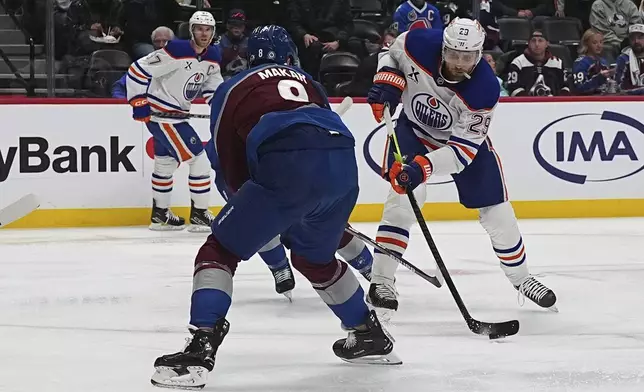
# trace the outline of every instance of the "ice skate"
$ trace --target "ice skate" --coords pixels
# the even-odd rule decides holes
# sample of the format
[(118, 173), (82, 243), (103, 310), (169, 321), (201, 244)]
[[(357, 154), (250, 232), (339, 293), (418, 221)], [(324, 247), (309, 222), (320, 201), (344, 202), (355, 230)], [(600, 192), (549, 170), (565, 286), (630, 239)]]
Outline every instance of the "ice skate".
[(397, 356), (393, 350), (393, 346), (394, 340), (383, 327), (379, 321), (375, 311), (371, 310), (365, 324), (354, 329), (349, 330), (348, 337), (335, 342), (333, 346), (333, 350), (336, 356), (347, 362), (361, 364), (398, 365), (402, 364), (401, 359)]
[(554, 312), (558, 312), (556, 305), (555, 307), (556, 296), (553, 291), (541, 283), (532, 276), (529, 276), (521, 282), (518, 286), (514, 286), (519, 293), (518, 296), (520, 305), (523, 306), (526, 297), (531, 300), (531, 301), (540, 306)]
[(191, 202), (190, 225), (187, 230), (190, 232), (211, 232), (211, 225), (215, 218), (215, 215), (212, 214), (209, 209), (199, 209), (194, 206), (194, 202)]
[(151, 379), (151, 383), (158, 387), (191, 390), (202, 389), (205, 385), (209, 374), (214, 368), (216, 352), (229, 330), (228, 320), (220, 319), (211, 331), (200, 329), (191, 329), (192, 337), (187, 339), (188, 343), (183, 351), (173, 354), (165, 355), (156, 359), (154, 366), (156, 370)]
[(174, 214), (170, 208), (160, 208), (156, 206), (156, 202), (154, 199), (153, 202), (151, 217), (151, 222), (148, 229), (155, 231), (179, 231), (185, 229), (185, 219)]
[(295, 283), (294, 276), (290, 264), (287, 263), (285, 267), (280, 269), (271, 269), (275, 282), (275, 290), (278, 294), (282, 294), (288, 298), (292, 303), (292, 290), (294, 289)]
[(397, 292), (394, 286), (386, 283), (371, 283), (369, 290), (366, 297), (366, 301), (376, 312), (380, 320), (385, 323), (388, 323), (398, 308)]

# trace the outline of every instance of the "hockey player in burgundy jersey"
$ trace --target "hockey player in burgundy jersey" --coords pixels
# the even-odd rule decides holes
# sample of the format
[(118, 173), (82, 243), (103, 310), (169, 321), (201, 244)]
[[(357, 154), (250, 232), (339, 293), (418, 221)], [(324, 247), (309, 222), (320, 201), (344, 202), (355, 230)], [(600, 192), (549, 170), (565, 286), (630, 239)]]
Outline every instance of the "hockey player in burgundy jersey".
[(341, 321), (343, 329), (348, 330), (348, 337), (334, 342), (333, 350), (337, 357), (350, 362), (396, 364), (402, 363), (393, 352), (393, 341), (364, 301), (364, 293), (354, 274), (348, 271), (347, 264), (336, 259), (335, 253), (358, 195), (358, 178), (354, 138), (337, 114), (332, 111), (322, 87), (298, 67), (297, 49), (287, 32), (277, 25), (256, 28), (249, 40), (248, 52), (251, 69), (233, 77), (218, 88), (211, 104), (211, 130), (215, 148), (226, 184), (235, 192), (214, 220), (211, 234), (198, 252), (195, 262), (191, 308), (192, 341), (180, 352), (160, 357), (155, 361), (156, 371), (152, 378), (153, 385), (189, 389), (202, 388), (214, 366), (216, 352), (229, 330), (230, 324), (225, 318), (232, 301), (233, 276), (240, 260), (249, 258), (279, 233), (282, 241), (290, 250), (293, 266), (305, 276), (322, 299)]
[[(278, 294), (282, 294), (292, 301), (292, 296), (291, 292), (295, 286), (295, 279), (284, 247), (279, 235), (272, 239), (257, 252), (268, 267), (272, 274), (275, 282), (275, 290)], [(344, 232), (337, 251), (341, 258), (354, 268), (366, 279), (370, 282), (371, 276), (371, 269), (373, 261), (373, 256), (365, 244), (359, 239), (346, 232)], [(216, 173), (215, 180), (215, 184), (223, 199), (227, 201), (230, 196), (236, 191), (231, 190), (224, 181), (215, 148), (212, 138), (205, 146), (205, 150), (211, 163), (211, 167)]]

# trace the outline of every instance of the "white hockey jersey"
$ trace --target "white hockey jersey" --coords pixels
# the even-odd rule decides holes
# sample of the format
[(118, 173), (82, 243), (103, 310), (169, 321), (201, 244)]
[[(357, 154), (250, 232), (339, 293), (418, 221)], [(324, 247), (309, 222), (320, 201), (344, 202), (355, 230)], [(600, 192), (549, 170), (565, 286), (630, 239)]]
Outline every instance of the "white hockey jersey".
[[(216, 89), (223, 81), (220, 68), (221, 57), (220, 50), (217, 46), (209, 46), (203, 54), (197, 55), (191, 46), (189, 40), (175, 40), (167, 42), (166, 47), (155, 51), (133, 63), (127, 73), (127, 82), (126, 86), (128, 103), (144, 96), (148, 101), (153, 113), (166, 112), (176, 112), (189, 113), (192, 101), (202, 95), (209, 104)], [(178, 120), (164, 119), (163, 122), (177, 122), (186, 120)]]
[(402, 95), (403, 110), (405, 114), (414, 125), (413, 130), (430, 152), (426, 155), (432, 164), (434, 174), (441, 175), (459, 173), (472, 162), (480, 146), (486, 139), (493, 112), (498, 100), (500, 88), (494, 73), (486, 61), (480, 61), (471, 74), (471, 78), (458, 83), (448, 83), (440, 74), (442, 46), (442, 31), (431, 29), (415, 29), (400, 35), (387, 51), (381, 53), (377, 69), (387, 66), (401, 70), (406, 76), (406, 87)]

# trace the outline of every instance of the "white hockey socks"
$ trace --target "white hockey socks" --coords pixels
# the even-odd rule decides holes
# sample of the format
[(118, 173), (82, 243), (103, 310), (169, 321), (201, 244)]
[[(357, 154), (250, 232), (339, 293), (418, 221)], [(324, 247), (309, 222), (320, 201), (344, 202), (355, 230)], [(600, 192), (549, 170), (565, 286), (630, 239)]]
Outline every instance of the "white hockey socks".
[(211, 182), (211, 176), (210, 178), (211, 169), (210, 162), (205, 151), (204, 151), (187, 162), (189, 165), (189, 188), (194, 207), (198, 209), (207, 209), (209, 206), (209, 201)]
[(173, 187), (173, 175), (178, 166), (178, 162), (171, 156), (154, 156), (154, 169), (151, 181), (152, 185), (153, 197), (158, 208), (169, 208), (171, 201), (171, 194)]
[(490, 237), (493, 248), (500, 262), (500, 266), (510, 281), (514, 286), (518, 286), (529, 274), (527, 266), (525, 249), (512, 206), (508, 201), (497, 205), (480, 209), (479, 221), (485, 229)]

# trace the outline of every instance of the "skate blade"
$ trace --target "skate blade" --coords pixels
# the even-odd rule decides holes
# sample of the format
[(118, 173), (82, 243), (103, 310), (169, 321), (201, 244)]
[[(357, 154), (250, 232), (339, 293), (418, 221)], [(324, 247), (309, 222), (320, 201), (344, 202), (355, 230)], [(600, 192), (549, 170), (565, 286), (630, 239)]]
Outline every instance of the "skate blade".
[(176, 226), (168, 225), (160, 223), (151, 223), (149, 226), (149, 230), (156, 231), (180, 231), (184, 229), (185, 229), (185, 225), (180, 226)]
[(352, 359), (348, 359), (340, 358), (343, 360), (350, 363), (355, 364), (378, 365), (392, 366), (393, 365), (401, 365), (404, 363), (402, 361), (394, 351), (393, 351), (388, 354), (384, 355), (374, 355), (357, 358)]
[(288, 299), (291, 304), (293, 301), (292, 294), (292, 290), (291, 290), (281, 293), (283, 295)]
[(375, 311), (379, 321), (383, 324), (386, 325), (391, 325), (392, 323), (391, 321), (396, 311), (391, 309), (375, 307), (367, 302), (368, 306), (370, 309)]
[(209, 232), (211, 231), (211, 227), (202, 225), (191, 224), (188, 228), (187, 231), (193, 233), (200, 233)]
[(559, 311), (556, 305), (552, 305), (551, 307), (547, 308), (546, 309), (554, 313), (559, 313)]
[(172, 368), (160, 366), (156, 368), (156, 370), (151, 379), (152, 384), (157, 387), (164, 388), (188, 390), (202, 390), (207, 382), (208, 370), (200, 366), (192, 366), (186, 367), (189, 373), (184, 375), (179, 376)]

